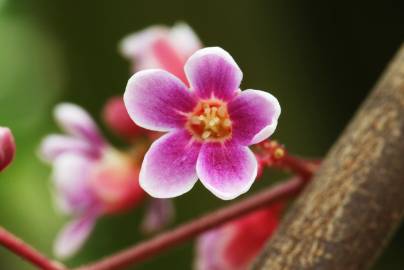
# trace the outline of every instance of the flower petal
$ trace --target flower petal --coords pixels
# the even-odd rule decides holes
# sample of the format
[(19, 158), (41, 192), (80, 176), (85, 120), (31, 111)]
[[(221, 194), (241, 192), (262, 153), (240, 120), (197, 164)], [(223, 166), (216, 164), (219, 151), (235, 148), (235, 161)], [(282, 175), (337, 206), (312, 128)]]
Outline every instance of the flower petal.
[(149, 68), (160, 68), (167, 71), (178, 78), (185, 83), (188, 83), (184, 71), (184, 65), (187, 58), (183, 57), (180, 49), (173, 46), (168, 37), (164, 39), (159, 39), (154, 42), (150, 47), (150, 54), (149, 56), (150, 60), (145, 56), (142, 63), (143, 65), (148, 64), (153, 64), (154, 61), (158, 65), (149, 66)]
[(249, 190), (257, 175), (257, 161), (253, 153), (248, 147), (229, 143), (225, 144), (215, 143), (207, 143), (202, 146), (200, 154), (198, 158), (196, 169), (199, 177), (204, 186), (212, 192), (216, 196), (224, 200), (228, 200), (233, 199)]
[(197, 180), (196, 171), (195, 167), (201, 144), (191, 140), (191, 136), (186, 130), (179, 130), (165, 135), (153, 143), (149, 150), (146, 154), (140, 172), (140, 186), (153, 197), (158, 198), (169, 198), (178, 196), (187, 192), (193, 187)]
[(156, 232), (162, 229), (169, 223), (173, 220), (174, 212), (174, 208), (172, 200), (168, 199), (156, 199), (152, 198), (149, 203), (144, 217), (141, 226), (142, 231), (149, 234)]
[(223, 251), (229, 239), (234, 232), (223, 227), (218, 228), (214, 229), (207, 232), (198, 237), (196, 244), (196, 256), (194, 264), (194, 270), (231, 270), (227, 267), (225, 259), (223, 255)]
[(121, 53), (132, 61), (133, 69), (135, 71), (152, 68), (161, 68), (180, 78), (187, 85), (187, 80), (184, 71), (184, 65), (189, 56), (201, 47), (201, 43), (196, 35), (190, 27), (184, 23), (178, 23), (170, 29), (164, 26), (157, 26), (146, 28), (145, 30), (137, 32), (129, 36), (122, 41), (120, 47)]
[(78, 106), (74, 104), (68, 103), (63, 103), (56, 106), (54, 113), (55, 118), (59, 125), (68, 133), (72, 135), (86, 140), (94, 145), (100, 146), (104, 145), (104, 140), (95, 122), (85, 110)]
[(206, 99), (214, 97), (224, 100), (230, 100), (239, 88), (242, 78), (242, 72), (230, 54), (218, 47), (210, 47), (199, 50), (190, 57), (185, 65), (185, 71), (191, 87), (199, 97)]
[(223, 229), (232, 230), (232, 226), (234, 232), (224, 248), (223, 256), (229, 267), (228, 269), (248, 269), (250, 265), (262, 249), (277, 227), (280, 220), (281, 212), (283, 208), (283, 203), (274, 203), (268, 207), (257, 211), (255, 211), (223, 226)]
[(86, 141), (79, 138), (68, 136), (53, 134), (45, 137), (41, 143), (39, 150), (41, 158), (46, 161), (50, 162), (54, 160), (62, 154), (69, 153), (75, 153), (82, 154), (86, 156), (95, 158), (99, 156), (99, 149), (92, 146)]
[(233, 137), (235, 140), (242, 144), (247, 145), (255, 144), (264, 140), (273, 134), (276, 128), (279, 116), (280, 116), (281, 110), (278, 100), (272, 95), (266, 92), (257, 90), (250, 90), (252, 89), (243, 91), (233, 100), (228, 104), (228, 108), (232, 123)]
[(169, 33), (170, 39), (173, 43), (173, 47), (177, 49), (182, 55), (189, 56), (196, 51), (201, 48), (202, 44), (200, 40), (196, 34), (191, 27), (187, 24), (183, 22), (177, 22), (171, 29)]
[(201, 235), (197, 241), (196, 258), (195, 262), (196, 270), (237, 270), (248, 269), (251, 263), (274, 232), (278, 225), (284, 204), (282, 203), (276, 203), (266, 208), (252, 212), (237, 219), (231, 221), (219, 227), (213, 229)]
[(191, 111), (195, 107), (196, 102), (192, 95), (186, 88), (184, 84), (177, 78), (164, 70), (151, 69), (141, 71), (132, 76), (128, 82), (124, 96), (125, 105), (132, 120), (138, 125), (147, 129), (158, 131), (168, 131), (177, 128), (184, 127), (186, 119), (185, 114)]
[(95, 201), (94, 195), (89, 186), (88, 181), (91, 169), (94, 165), (94, 161), (80, 155), (70, 153), (62, 155), (56, 159), (53, 168), (52, 177), (55, 183), (58, 197), (65, 202), (65, 206), (69, 207), (71, 212), (80, 213), (84, 211), (93, 205)]
[(81, 247), (89, 236), (94, 227), (98, 214), (98, 210), (93, 210), (85, 215), (73, 221), (65, 226), (59, 234), (56, 239), (54, 246), (54, 253), (57, 257), (62, 258), (67, 258), (72, 256)]
[(167, 36), (169, 31), (167, 27), (163, 26), (152, 26), (140, 31), (134, 33), (124, 38), (119, 45), (121, 54), (128, 58), (138, 57), (142, 57), (143, 54), (149, 50), (150, 46), (156, 39), (163, 38)]

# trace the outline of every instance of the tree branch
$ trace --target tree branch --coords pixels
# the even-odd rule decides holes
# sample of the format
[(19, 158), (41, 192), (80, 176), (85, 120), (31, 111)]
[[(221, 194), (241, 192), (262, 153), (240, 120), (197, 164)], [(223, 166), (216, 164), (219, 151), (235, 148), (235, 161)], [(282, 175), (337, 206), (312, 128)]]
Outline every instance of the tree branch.
[(15, 236), (2, 227), (0, 227), (0, 244), (25, 260), (35, 265), (41, 269), (46, 270), (61, 270), (65, 268), (61, 264), (56, 262), (52, 262), (39, 252), (25, 243), (20, 239)]
[(375, 88), (360, 109), (341, 137), (332, 148), (315, 177), (290, 210), (281, 225), (252, 269), (288, 270), (321, 269), (334, 270), (354, 270), (369, 269), (383, 249), (403, 218), (404, 210), (404, 54), (404, 45), (400, 50)]

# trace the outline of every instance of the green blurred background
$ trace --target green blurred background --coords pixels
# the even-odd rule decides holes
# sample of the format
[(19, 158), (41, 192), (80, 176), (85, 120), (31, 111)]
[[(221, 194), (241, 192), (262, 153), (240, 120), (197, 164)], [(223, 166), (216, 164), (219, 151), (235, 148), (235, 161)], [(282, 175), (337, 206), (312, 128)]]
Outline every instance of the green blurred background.
[[(50, 256), (53, 238), (66, 219), (58, 214), (52, 206), (50, 194), (49, 168), (39, 162), (36, 153), (39, 141), (47, 133), (57, 131), (51, 115), (52, 106), (61, 101), (72, 101), (84, 106), (99, 120), (99, 113), (105, 100), (112, 95), (122, 94), (129, 75), (129, 65), (117, 52), (117, 42), (127, 34), (156, 23), (170, 25), (179, 20), (190, 23), (206, 46), (221, 46), (230, 52), (245, 72), (243, 86), (269, 90), (280, 99), (283, 111), (275, 137), (287, 145), (291, 152), (307, 156), (322, 156), (335, 140), (375, 82), (383, 69), (403, 40), (404, 35), (404, 1), (287, 1), (283, 0), (225, 1), (212, 0), (198, 1), (143, 1), (0, 0), (0, 124), (13, 128), (18, 145), (17, 157), (12, 166), (0, 176), (0, 224), (9, 229)], [(91, 261), (135, 243), (143, 237), (137, 232), (143, 210), (136, 209), (129, 213), (101, 219), (87, 244), (78, 255), (65, 263), (72, 266)], [(177, 224), (225, 204), (199, 186), (175, 201), (177, 212)], [(193, 243), (187, 243), (141, 265), (135, 269), (191, 269), (193, 256)], [(402, 227), (374, 269), (404, 269), (404, 229)], [(0, 270), (34, 269), (0, 247)], [(255, 185), (249, 194), (279, 178), (279, 173), (265, 173), (266, 180)]]

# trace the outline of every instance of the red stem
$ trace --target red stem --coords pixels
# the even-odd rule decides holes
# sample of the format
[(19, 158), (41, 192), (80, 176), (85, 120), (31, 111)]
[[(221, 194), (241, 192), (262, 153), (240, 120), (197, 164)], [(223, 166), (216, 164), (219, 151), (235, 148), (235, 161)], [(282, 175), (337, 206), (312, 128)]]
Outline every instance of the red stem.
[(319, 165), (314, 162), (311, 162), (288, 154), (284, 154), (286, 155), (279, 161), (279, 167), (290, 170), (297, 175), (301, 176), (304, 180), (309, 180)]
[(305, 180), (309, 180), (312, 176), (314, 172), (318, 169), (320, 162), (319, 160), (307, 160), (296, 157), (289, 154), (284, 145), (280, 144), (276, 140), (268, 141), (270, 140), (259, 143), (255, 146), (257, 159), (261, 167), (265, 165), (270, 167), (274, 166), (283, 169), (289, 170), (298, 176), (302, 177), (304, 181)]
[(62, 265), (56, 262), (52, 262), (52, 261), (48, 259), (38, 251), (33, 248), (11, 233), (2, 227), (0, 227), (0, 244), (25, 260), (40, 268), (44, 270), (60, 270), (65, 268)]
[(199, 235), (200, 234), (229, 221), (237, 218), (247, 213), (266, 206), (274, 202), (283, 200), (297, 194), (304, 186), (306, 182), (299, 176), (287, 181), (268, 188), (261, 192), (234, 204), (201, 217), (172, 230), (168, 231), (127, 249), (105, 258), (98, 262), (81, 267), (76, 270), (113, 270), (122, 269), (133, 264), (143, 261), (164, 251), (172, 247), (180, 244)]

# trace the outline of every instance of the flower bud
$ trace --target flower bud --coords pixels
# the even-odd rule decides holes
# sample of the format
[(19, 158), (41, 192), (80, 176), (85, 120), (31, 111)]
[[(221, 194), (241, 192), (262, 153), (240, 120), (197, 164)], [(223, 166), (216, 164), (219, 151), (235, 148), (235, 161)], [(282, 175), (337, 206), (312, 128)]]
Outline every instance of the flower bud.
[(123, 101), (122, 97), (117, 96), (109, 99), (104, 107), (103, 113), (103, 117), (104, 121), (107, 125), (115, 134), (120, 136), (126, 139), (130, 139), (138, 136), (144, 133), (144, 129), (138, 126), (132, 121), (127, 112)]
[(0, 127), (0, 172), (4, 170), (12, 161), (14, 157), (15, 151), (15, 143), (14, 138), (9, 128), (4, 127)]

